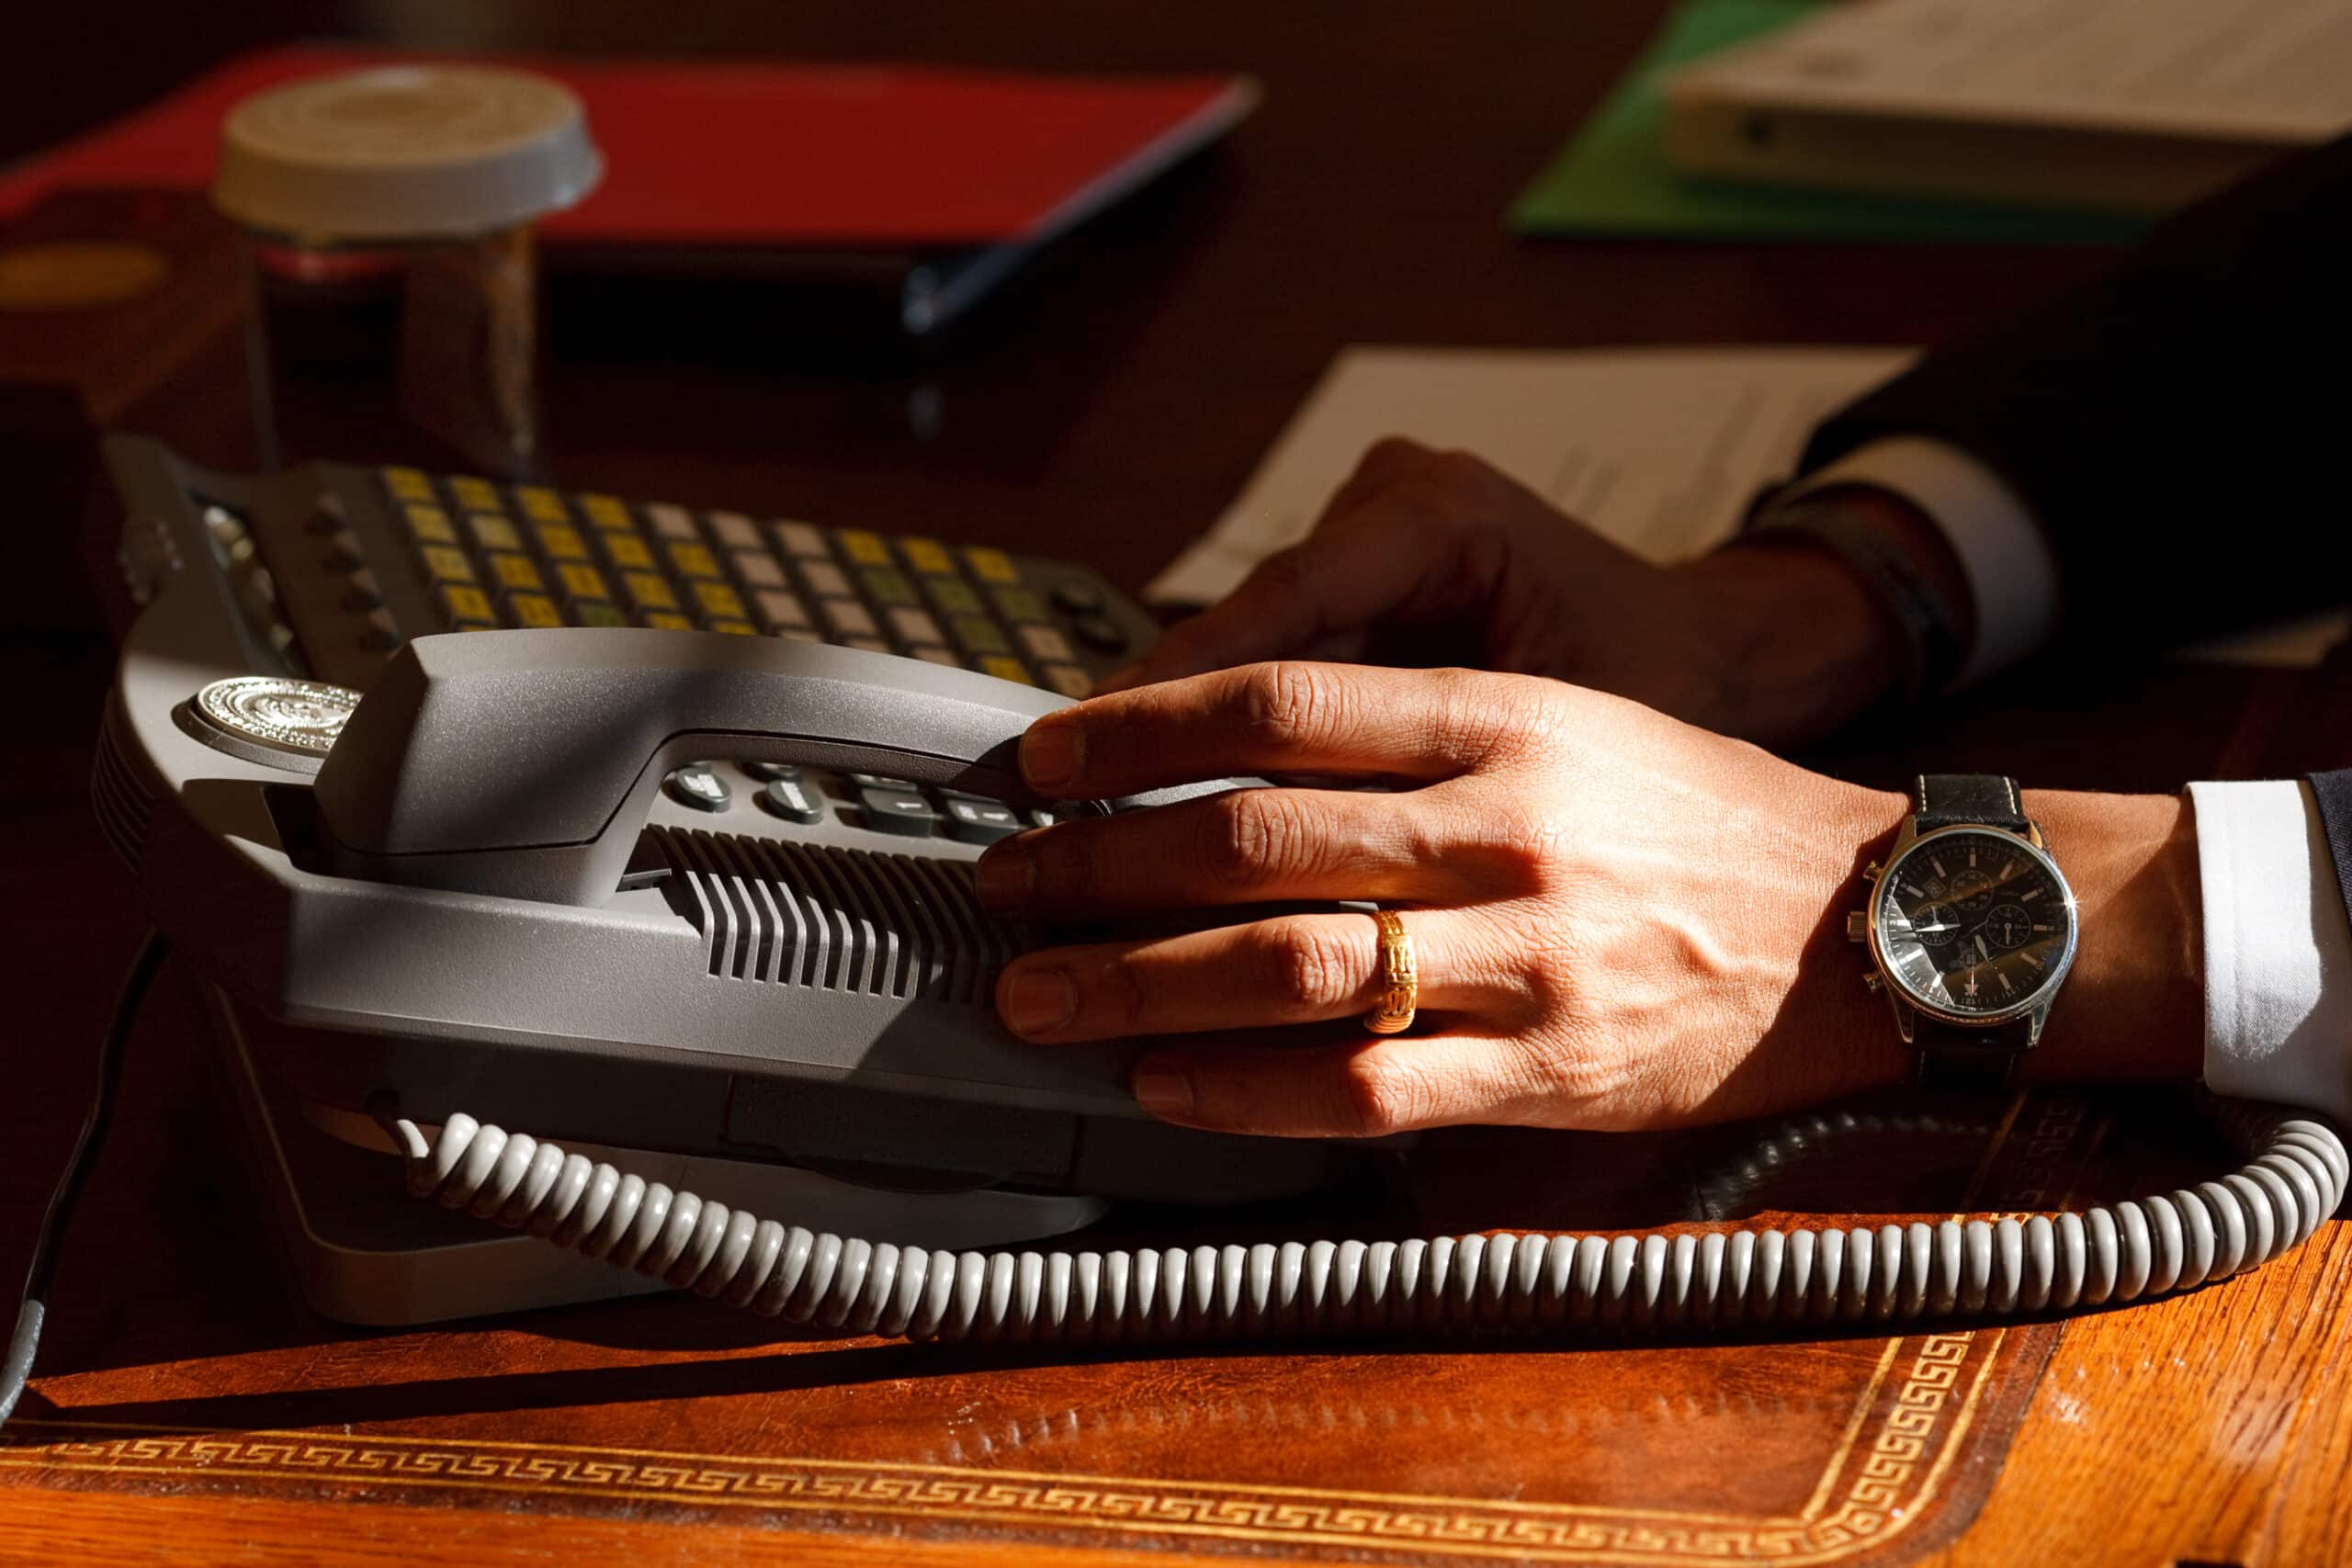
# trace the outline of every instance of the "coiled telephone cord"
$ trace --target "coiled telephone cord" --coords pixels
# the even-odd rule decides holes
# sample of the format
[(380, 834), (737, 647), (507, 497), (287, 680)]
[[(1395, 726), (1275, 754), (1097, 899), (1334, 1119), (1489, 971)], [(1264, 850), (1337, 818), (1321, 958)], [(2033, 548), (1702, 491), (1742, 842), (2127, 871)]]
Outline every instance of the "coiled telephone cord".
[(1584, 1328), (1707, 1331), (1749, 1325), (1893, 1322), (2074, 1309), (2183, 1290), (2260, 1266), (2301, 1244), (2342, 1201), (2352, 1168), (2342, 1137), (2325, 1122), (2285, 1108), (2222, 1101), (2222, 1121), (2251, 1163), (2193, 1189), (2066, 1213), (1869, 1227), (1601, 1235), (1478, 1235), (1393, 1242), (1329, 1241), (1135, 1250), (980, 1252), (901, 1247), (763, 1220), (459, 1114), (429, 1141), (412, 1121), (379, 1116), (406, 1157), (413, 1193), (767, 1316), (850, 1334), (984, 1342), (1129, 1343), (1472, 1331), (1542, 1332)]
[[(1735, 1328), (1743, 1325), (1870, 1323), (2074, 1309), (2187, 1289), (2263, 1265), (2300, 1245), (2342, 1203), (2352, 1169), (2344, 1141), (2328, 1122), (2281, 1107), (2214, 1100), (2225, 1129), (2252, 1162), (2195, 1189), (2068, 1213), (1883, 1226), (1618, 1235), (1480, 1235), (1395, 1242), (1325, 1241), (1161, 1249), (986, 1253), (905, 1247), (786, 1227), (458, 1114), (430, 1141), (413, 1122), (379, 1110), (378, 1119), (407, 1159), (411, 1191), (729, 1303), (827, 1330), (941, 1340), (1126, 1343), (1427, 1332)], [(15, 1326), (0, 1356), (0, 1426), (12, 1415), (34, 1365), (59, 1247), (76, 1200), (104, 1144), (130, 1027), (166, 949), (151, 931), (127, 976), (101, 1045), (93, 1102), (37, 1236)]]

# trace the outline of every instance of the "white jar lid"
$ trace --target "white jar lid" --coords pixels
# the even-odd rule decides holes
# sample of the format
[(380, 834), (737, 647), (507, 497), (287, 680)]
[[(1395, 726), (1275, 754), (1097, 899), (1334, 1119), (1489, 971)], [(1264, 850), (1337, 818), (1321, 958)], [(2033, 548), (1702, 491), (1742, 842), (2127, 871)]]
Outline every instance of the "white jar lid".
[(260, 93), (240, 102), (225, 118), (212, 197), (220, 211), (251, 229), (311, 243), (473, 236), (490, 233), (571, 206), (593, 190), (603, 175), (603, 159), (588, 135), (583, 107), (572, 92), (547, 78), (510, 70), (438, 65), (388, 67), (309, 79)]

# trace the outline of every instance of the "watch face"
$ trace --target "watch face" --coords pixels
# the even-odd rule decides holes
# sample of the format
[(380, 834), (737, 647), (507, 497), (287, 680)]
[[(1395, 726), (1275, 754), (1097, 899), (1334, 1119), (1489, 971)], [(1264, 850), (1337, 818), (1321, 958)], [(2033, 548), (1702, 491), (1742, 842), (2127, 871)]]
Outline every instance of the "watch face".
[(1872, 940), (1886, 976), (1906, 998), (1929, 1012), (1960, 1021), (1996, 1021), (2023, 1012), (2051, 993), (2071, 963), (2075, 950), (2075, 913), (2071, 892), (2050, 857), (2015, 835), (1995, 829), (1962, 827), (1939, 830), (1917, 840), (1881, 874), (1872, 903)]

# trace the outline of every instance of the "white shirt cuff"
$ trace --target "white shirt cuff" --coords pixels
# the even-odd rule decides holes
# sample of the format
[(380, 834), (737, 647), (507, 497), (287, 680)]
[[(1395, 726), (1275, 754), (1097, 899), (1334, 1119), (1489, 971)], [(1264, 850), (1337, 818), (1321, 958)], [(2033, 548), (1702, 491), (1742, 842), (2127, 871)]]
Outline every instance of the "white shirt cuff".
[(2201, 879), (2206, 1010), (2205, 1082), (2216, 1093), (2316, 1108), (2339, 1117), (2352, 1116), (2352, 931), (2318, 811), (2306, 784), (2288, 782), (2190, 784)]
[(1781, 499), (1792, 499), (1838, 483), (1863, 483), (1901, 495), (1934, 522), (1952, 547), (1973, 597), (1977, 636), (1953, 684), (1968, 684), (2021, 660), (2047, 640), (2057, 623), (2059, 578), (2055, 557), (2025, 504), (1991, 468), (1957, 448), (1928, 437), (1896, 436), (1871, 442), (1792, 485)]

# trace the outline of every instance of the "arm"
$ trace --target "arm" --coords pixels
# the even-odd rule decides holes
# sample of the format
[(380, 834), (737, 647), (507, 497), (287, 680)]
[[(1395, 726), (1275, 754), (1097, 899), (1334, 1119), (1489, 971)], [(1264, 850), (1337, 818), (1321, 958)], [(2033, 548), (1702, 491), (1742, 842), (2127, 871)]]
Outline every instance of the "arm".
[[(1862, 863), (1883, 856), (1910, 807), (1905, 798), (1822, 776), (1630, 703), (1554, 682), (1461, 671), (1412, 671), (1293, 663), (1258, 666), (1098, 697), (1034, 724), (1020, 752), (1024, 776), (1046, 795), (1115, 794), (1205, 772), (1383, 777), (1401, 786), (1386, 794), (1292, 787), (1251, 790), (1023, 834), (992, 848), (978, 864), (981, 898), (1003, 912), (1050, 919), (1170, 908), (1369, 898), (1403, 910), (1420, 965), (1421, 1032), (1379, 1038), (1351, 1027), (1381, 991), (1374, 922), (1361, 914), (1287, 914), (1184, 936), (1040, 950), (1007, 967), (996, 1000), (1010, 1027), (1042, 1045), (1152, 1032), (1202, 1036), (1140, 1062), (1133, 1086), (1148, 1110), (1187, 1124), (1312, 1136), (1374, 1133), (1455, 1122), (1633, 1129), (1757, 1115), (1905, 1079), (1910, 1062), (1883, 1002), (1865, 989), (1844, 916), (1863, 900)], [(2027, 792), (2076, 892), (2083, 929), (2075, 970), (2029, 1070), (2060, 1078), (2195, 1078), (2204, 1055), (2196, 820), (2180, 797)], [(1232, 1032), (1282, 1027), (1274, 1047)]]
[[(2062, 625), (2099, 658), (2340, 600), (2352, 571), (2352, 533), (2334, 521), (2341, 397), (2329, 381), (2352, 356), (2352, 139), (2297, 160), (2176, 219), (2112, 276), (1944, 351), (1825, 423), (1810, 443), (1798, 488), (1823, 485), (1905, 556), (1959, 645), (1949, 663), (1963, 679), (2023, 655)], [(1914, 659), (1882, 592), (1816, 542), (1757, 536), (1679, 567), (1657, 568), (1601, 539), (1476, 459), (1391, 439), (1370, 451), (1303, 543), (1269, 558), (1230, 598), (1181, 626), (1115, 687), (1282, 657), (1422, 663), (1448, 658), (1606, 689), (1724, 732), (1784, 745), (1818, 738), (1903, 686)]]
[[(2352, 349), (2352, 138), (2297, 158), (2170, 220), (2116, 273), (1938, 353), (1823, 424), (1806, 449), (1808, 473), (1843, 463), (1869, 468), (1876, 443), (1924, 437), (1976, 462), (2030, 512), (2051, 544), (2063, 632), (2106, 653), (2163, 644), (2342, 601), (2352, 567), (2352, 533), (2336, 523), (2343, 398), (2336, 379)], [(2009, 581), (2030, 592), (2040, 564), (2012, 562)]]

